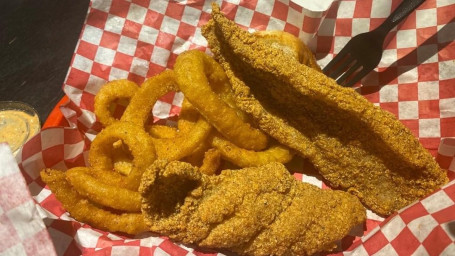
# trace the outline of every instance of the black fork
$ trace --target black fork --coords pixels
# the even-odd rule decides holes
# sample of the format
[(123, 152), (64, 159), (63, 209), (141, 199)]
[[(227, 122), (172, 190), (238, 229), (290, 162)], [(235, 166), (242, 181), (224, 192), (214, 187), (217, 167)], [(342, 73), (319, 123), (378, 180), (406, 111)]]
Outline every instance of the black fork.
[(346, 45), (327, 66), (323, 69), (323, 73), (332, 78), (336, 79), (337, 83), (343, 86), (348, 87), (352, 86), (374, 69), (379, 63), (382, 57), (384, 40), (387, 34), (399, 23), (426, 0), (404, 0), (380, 26), (374, 30), (369, 32), (360, 34), (352, 38)]

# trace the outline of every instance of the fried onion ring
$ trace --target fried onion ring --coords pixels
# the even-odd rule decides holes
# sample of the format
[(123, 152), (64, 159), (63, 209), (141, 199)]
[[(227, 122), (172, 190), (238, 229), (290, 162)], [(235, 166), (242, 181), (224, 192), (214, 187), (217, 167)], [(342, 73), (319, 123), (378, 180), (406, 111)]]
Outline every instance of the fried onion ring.
[[(167, 70), (158, 75), (146, 80), (129, 104), (121, 120), (124, 121), (129, 121), (144, 126), (148, 118), (150, 112), (158, 99), (166, 94), (166, 93), (179, 90), (172, 70)], [(190, 154), (197, 148), (198, 144), (202, 142), (208, 135), (211, 129), (210, 124), (203, 118), (199, 115), (197, 122), (191, 128), (184, 132), (179, 131), (174, 137), (166, 138), (168, 136), (162, 136), (162, 138), (152, 138), (156, 150), (157, 158), (171, 160), (178, 160)]]
[(103, 206), (109, 207), (113, 209), (131, 212), (141, 212), (141, 198), (139, 193), (137, 192), (122, 188), (112, 186), (99, 181), (89, 174), (91, 170), (87, 167), (76, 167), (68, 170), (66, 173), (66, 178), (78, 193), (83, 196), (90, 199), (90, 200)]
[(194, 106), (189, 102), (187, 98), (183, 98), (185, 99), (183, 100), (179, 117), (177, 124), (178, 130), (183, 132), (187, 132), (192, 129), (192, 128), (197, 122), (201, 116), (200, 114)]
[(194, 126), (194, 128), (187, 134), (180, 133), (179, 135), (173, 138), (164, 139), (153, 139), (157, 151), (157, 155), (159, 159), (178, 160), (188, 156), (198, 148), (199, 144), (203, 142), (209, 134), (211, 127), (205, 120), (201, 118)]
[(204, 53), (196, 50), (192, 50), (183, 53), (178, 56), (174, 67), (177, 83), (184, 94), (200, 113), (222, 134), (231, 141), (240, 147), (255, 150), (260, 150), (266, 148), (268, 138), (264, 133), (242, 120), (237, 113), (238, 111), (232, 108), (217, 95), (212, 89), (211, 84), (219, 83), (224, 81), (214, 81), (213, 78), (222, 79), (227, 82), (227, 78), (221, 66), (213, 59)]
[(190, 155), (182, 159), (182, 161), (192, 164), (194, 166), (200, 166), (202, 165), (205, 153), (205, 152), (211, 148), (211, 146), (207, 138), (203, 143), (198, 146)]
[(177, 136), (178, 132), (176, 128), (174, 127), (163, 125), (158, 125), (154, 124), (156, 125), (151, 125), (148, 130), (148, 133), (154, 138), (173, 138)]
[(104, 85), (95, 96), (94, 109), (94, 114), (98, 117), (99, 121), (105, 128), (117, 120), (113, 115), (110, 109), (111, 104), (118, 99), (126, 99), (130, 100), (135, 94), (139, 88), (137, 84), (131, 81), (125, 80), (115, 80)]
[(96, 228), (113, 232), (123, 232), (129, 234), (138, 234), (147, 231), (148, 227), (145, 223), (144, 216), (140, 213), (130, 213), (116, 214), (101, 208), (92, 203), (78, 194), (72, 187), (66, 179), (65, 172), (51, 169), (45, 169), (40, 172), (41, 178), (49, 187), (52, 192), (71, 216), (79, 221), (86, 223)]
[(130, 152), (128, 148), (122, 141), (123, 140), (118, 140), (113, 144), (112, 155), (114, 170), (124, 175), (129, 175), (131, 171), (132, 165), (132, 157)]
[(158, 99), (166, 94), (170, 92), (179, 90), (174, 78), (174, 74), (172, 70), (166, 70), (161, 73), (146, 80), (140, 87), (135, 96), (132, 98), (121, 119), (123, 121), (128, 121), (140, 125), (144, 126), (149, 118), (149, 115)]
[(248, 150), (238, 147), (234, 144), (218, 135), (214, 135), (211, 141), (212, 146), (219, 150), (223, 159), (227, 160), (240, 167), (256, 167), (264, 165), (273, 162), (287, 163), (291, 160), (294, 154), (287, 148), (279, 144), (272, 144), (270, 147), (263, 151), (256, 151)]
[(221, 155), (219, 150), (214, 148), (212, 148), (205, 152), (202, 165), (199, 169), (200, 172), (206, 175), (215, 175), (217, 171), (220, 166), (221, 160)]
[[(139, 126), (129, 122), (118, 121), (103, 129), (95, 138), (92, 143), (89, 153), (89, 161), (93, 170), (92, 173), (95, 177), (108, 184), (125, 188), (135, 191), (137, 191), (143, 171), (148, 166), (155, 160), (155, 151), (151, 137)], [(121, 139), (129, 148), (133, 157), (131, 171), (129, 175), (125, 176), (113, 171), (114, 167), (113, 165), (112, 152), (113, 144)]]
[(196, 150), (199, 145), (206, 139), (212, 130), (211, 126), (197, 111), (186, 99), (184, 99), (178, 121), (178, 133), (174, 138), (164, 139), (153, 139), (156, 146), (158, 158), (170, 160), (171, 159), (178, 160), (189, 155)]

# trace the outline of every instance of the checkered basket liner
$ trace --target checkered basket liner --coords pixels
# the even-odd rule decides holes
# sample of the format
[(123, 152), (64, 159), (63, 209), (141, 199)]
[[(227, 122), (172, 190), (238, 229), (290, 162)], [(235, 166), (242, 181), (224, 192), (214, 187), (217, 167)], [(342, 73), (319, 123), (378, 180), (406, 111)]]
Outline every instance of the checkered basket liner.
[[(19, 166), (53, 241), (58, 255), (189, 255), (222, 254), (189, 247), (152, 234), (144, 234), (139, 237), (133, 237), (101, 231), (73, 220), (39, 178), (39, 171), (45, 167), (64, 169), (87, 164), (87, 146), (101, 128), (93, 112), (94, 95), (106, 81), (126, 78), (141, 84), (146, 78), (172, 67), (178, 54), (190, 49), (198, 49), (210, 53), (205, 40), (201, 34), (201, 27), (210, 17), (210, 1), (188, 0), (184, 1), (92, 0), (63, 88), (70, 101), (60, 109), (72, 127), (47, 128), (25, 145), (19, 157)], [(455, 178), (455, 134), (455, 64), (454, 21), (455, 3), (451, 0), (428, 0), (387, 36), (384, 54), (379, 66), (357, 86), (356, 90), (376, 105), (396, 115), (434, 156), (443, 168), (447, 169), (451, 180)], [(218, 1), (224, 14), (242, 27), (251, 30), (284, 30), (304, 39), (315, 52), (319, 62), (323, 67), (353, 36), (376, 28), (401, 1), (397, 0), (335, 0), (328, 11), (315, 16), (291, 1), (243, 0)], [(455, 255), (455, 183), (453, 181), (433, 194), (385, 219), (368, 211), (368, 219), (364, 226), (355, 228), (351, 235), (340, 241), (337, 255), (409, 255)], [(160, 99), (153, 111), (155, 121), (175, 123), (183, 97), (182, 93), (172, 93)], [(325, 184), (317, 177), (296, 173), (295, 178), (325, 188)]]

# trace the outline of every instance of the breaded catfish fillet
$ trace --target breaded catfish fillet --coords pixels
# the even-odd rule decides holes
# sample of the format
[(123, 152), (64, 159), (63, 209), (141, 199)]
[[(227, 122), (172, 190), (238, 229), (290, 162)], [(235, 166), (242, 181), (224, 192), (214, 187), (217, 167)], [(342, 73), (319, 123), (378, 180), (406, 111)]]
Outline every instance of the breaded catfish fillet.
[(280, 51), (262, 43), (249, 33), (241, 29), (221, 14), (218, 5), (213, 5), (212, 18), (203, 28), (203, 34), (207, 39), (215, 58), (222, 64), (232, 84), (238, 106), (251, 115), (261, 129), (285, 145), (296, 150), (304, 157), (310, 160), (332, 187), (346, 190), (358, 196), (364, 204), (379, 214), (387, 215), (430, 193), (448, 181), (446, 172), (440, 168), (431, 155), (422, 146), (412, 133), (391, 114), (375, 106), (352, 89), (339, 86), (334, 80), (284, 55)]
[(345, 192), (330, 190), (322, 190), (312, 185), (298, 181), (278, 162), (259, 167), (254, 167), (237, 170), (225, 170), (218, 176), (203, 175), (197, 168), (185, 162), (158, 160), (144, 173), (140, 189), (143, 200), (142, 210), (146, 218), (150, 230), (180, 241), (208, 248), (226, 249), (244, 255), (310, 255), (316, 252), (329, 251), (335, 248), (335, 242), (346, 236), (353, 227), (366, 219), (365, 209), (356, 197)]
[(289, 57), (297, 59), (299, 62), (317, 70), (321, 71), (312, 52), (300, 39), (289, 33), (284, 31), (274, 30), (269, 31), (257, 31), (253, 34), (256, 38), (264, 43), (273, 47), (279, 49), (289, 56)]

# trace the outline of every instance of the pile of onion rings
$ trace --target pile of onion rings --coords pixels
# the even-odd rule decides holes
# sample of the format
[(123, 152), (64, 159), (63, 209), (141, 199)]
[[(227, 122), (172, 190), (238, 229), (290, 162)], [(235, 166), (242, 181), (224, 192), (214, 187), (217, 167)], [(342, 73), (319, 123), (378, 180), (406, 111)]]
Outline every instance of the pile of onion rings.
[[(179, 55), (174, 66), (174, 70), (167, 70), (156, 76), (147, 79), (143, 84), (139, 86), (130, 81), (120, 80), (111, 82), (102, 87), (95, 99), (95, 113), (101, 123), (107, 127), (114, 122), (127, 122), (134, 123), (150, 136), (156, 152), (157, 159), (175, 160), (186, 161), (212, 174), (220, 170), (223, 160), (238, 167), (260, 166), (272, 162), (286, 163), (292, 159), (293, 153), (285, 147), (274, 142), (265, 134), (254, 126), (248, 116), (236, 106), (230, 83), (223, 69), (215, 60), (205, 53), (195, 50), (190, 50)], [(150, 124), (151, 111), (159, 99), (168, 93), (182, 91), (185, 97), (177, 123), (177, 127), (162, 125)], [(119, 145), (115, 150), (113, 164), (104, 164), (104, 169), (110, 170), (113, 166), (116, 171), (123, 174), (129, 173), (130, 163)], [(112, 108), (113, 102), (122, 100), (127, 101), (126, 109), (121, 116), (115, 117)], [(91, 161), (92, 166), (97, 161), (94, 156)]]
[[(201, 51), (191, 50), (178, 56), (173, 70), (168, 70), (148, 79), (140, 86), (133, 82), (125, 80), (112, 81), (104, 85), (95, 97), (94, 109), (98, 120), (104, 127), (91, 143), (88, 159), (89, 167), (77, 167), (64, 171), (49, 169), (42, 170), (41, 177), (72, 217), (95, 227), (112, 232), (121, 232), (129, 234), (137, 234), (147, 230), (141, 210), (141, 199), (138, 189), (143, 172), (157, 159), (184, 161), (198, 167), (201, 172), (208, 175), (215, 175), (227, 166), (231, 169), (264, 165), (273, 162), (288, 163), (294, 155), (290, 150), (274, 141), (264, 133), (255, 127), (247, 115), (236, 106), (231, 87), (222, 67), (213, 59)], [(157, 101), (167, 93), (182, 91), (184, 96), (176, 127), (151, 123), (152, 111)], [(116, 111), (116, 103), (125, 106), (123, 113)]]

